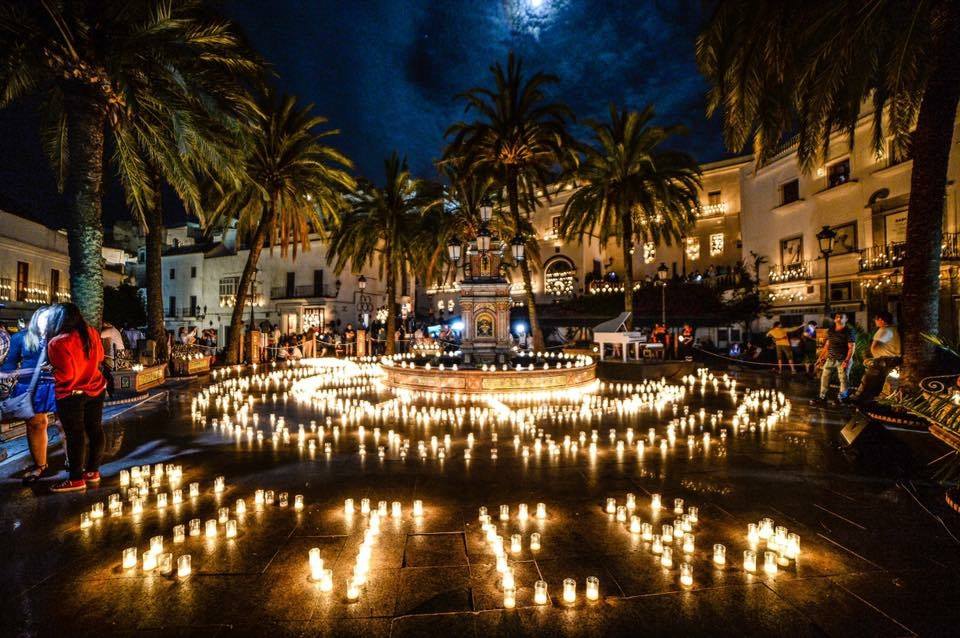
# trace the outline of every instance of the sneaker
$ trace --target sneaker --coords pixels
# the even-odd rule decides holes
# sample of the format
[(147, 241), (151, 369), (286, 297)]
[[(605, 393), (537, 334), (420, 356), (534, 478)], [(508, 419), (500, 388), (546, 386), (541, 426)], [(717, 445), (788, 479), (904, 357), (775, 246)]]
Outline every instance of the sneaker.
[(67, 479), (56, 483), (50, 487), (50, 491), (56, 493), (67, 492), (82, 491), (86, 489), (86, 482), (82, 479), (73, 480)]
[(100, 484), (101, 477), (99, 471), (90, 471), (83, 473), (83, 479), (85, 483), (89, 484), (91, 483), (96, 484)]

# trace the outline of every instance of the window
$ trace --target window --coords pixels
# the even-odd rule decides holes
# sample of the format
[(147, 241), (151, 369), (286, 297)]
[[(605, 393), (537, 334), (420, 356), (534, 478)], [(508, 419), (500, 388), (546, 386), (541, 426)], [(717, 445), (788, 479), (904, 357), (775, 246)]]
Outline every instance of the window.
[(190, 295), (190, 316), (196, 316), (198, 310), (197, 297), (194, 295)]
[(26, 302), (29, 292), (29, 264), (26, 262), (17, 261), (16, 293), (16, 300), (20, 302)]
[(146, 248), (138, 248), (137, 255), (137, 264), (144, 264), (146, 259)]
[(722, 191), (718, 190), (708, 192), (708, 206), (719, 206), (722, 201), (721, 192)]
[(197, 270), (196, 266), (191, 266), (190, 273), (190, 278), (195, 279), (197, 274)]
[(685, 252), (687, 259), (694, 261), (699, 260), (701, 251), (700, 246), (700, 241), (699, 237), (687, 237), (685, 241)]
[(552, 216), (552, 235), (555, 239), (560, 237), (561, 216)]
[(170, 280), (174, 280), (175, 278), (175, 268), (170, 268), (169, 271), (169, 278)]
[(295, 272), (286, 272), (285, 289), (285, 296), (288, 298), (295, 296)]
[(844, 184), (850, 180), (850, 160), (848, 158), (832, 164), (828, 166), (828, 187), (831, 188)]
[(314, 296), (324, 296), (324, 270), (314, 270), (313, 275), (313, 280)]
[(830, 301), (849, 301), (852, 297), (852, 289), (851, 282), (836, 283), (830, 283)]
[(712, 257), (722, 255), (724, 248), (724, 233), (716, 233), (710, 235), (710, 256)]
[(653, 242), (645, 242), (644, 244), (643, 251), (644, 263), (649, 264), (654, 263), (656, 259), (656, 244)]
[(800, 200), (799, 189), (799, 179), (793, 179), (781, 185), (780, 189), (781, 191), (781, 205), (785, 205)]
[(170, 296), (168, 302), (169, 300), (168, 309), (168, 317), (176, 317), (177, 306), (176, 303), (176, 296)]
[(50, 275), (50, 303), (55, 303), (59, 302), (59, 297), (58, 297), (60, 285), (60, 271), (57, 269), (52, 269)]
[(545, 293), (554, 296), (570, 296), (575, 292), (576, 278), (576, 271), (572, 262), (565, 258), (557, 258), (547, 264), (545, 269), (544, 288)]

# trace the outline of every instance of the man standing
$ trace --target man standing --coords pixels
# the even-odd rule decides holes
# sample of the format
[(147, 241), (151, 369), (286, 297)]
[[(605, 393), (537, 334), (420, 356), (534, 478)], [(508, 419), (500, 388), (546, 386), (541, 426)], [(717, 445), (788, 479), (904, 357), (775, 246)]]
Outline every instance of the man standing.
[(794, 364), (792, 351), (789, 338), (790, 331), (783, 327), (778, 320), (767, 333), (767, 337), (772, 338), (775, 344), (777, 361), (777, 372), (782, 373), (783, 360), (787, 359), (792, 374), (794, 371)]
[(886, 311), (880, 311), (874, 319), (877, 329), (870, 344), (870, 358), (864, 361), (865, 371), (860, 386), (849, 398), (850, 402), (858, 403), (871, 401), (882, 391), (886, 378), (891, 370), (901, 362), (901, 348), (898, 330), (893, 324), (892, 315)]
[(811, 401), (811, 405), (825, 405), (833, 370), (837, 371), (840, 387), (839, 398), (842, 400), (846, 398), (848, 390), (847, 386), (851, 360), (854, 352), (856, 339), (854, 330), (847, 326), (847, 318), (845, 314), (837, 312), (833, 317), (834, 325), (828, 332), (826, 340), (819, 356), (818, 363), (822, 363), (819, 397)]

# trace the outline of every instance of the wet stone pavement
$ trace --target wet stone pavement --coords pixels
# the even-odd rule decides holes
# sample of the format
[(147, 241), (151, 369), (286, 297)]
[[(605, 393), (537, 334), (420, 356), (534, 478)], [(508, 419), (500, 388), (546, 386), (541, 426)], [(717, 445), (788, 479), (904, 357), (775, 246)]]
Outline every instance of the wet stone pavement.
[[(707, 636), (936, 636), (957, 635), (960, 582), (960, 520), (943, 505), (942, 488), (926, 479), (925, 465), (947, 451), (923, 434), (845, 455), (837, 446), (845, 415), (841, 410), (808, 408), (806, 384), (740, 373), (736, 398), (723, 388), (687, 391), (678, 405), (687, 407), (696, 425), (675, 429), (675, 442), (666, 439), (672, 409), (607, 410), (601, 418), (573, 417), (579, 406), (562, 414), (545, 406), (511, 406), (526, 416), (510, 421), (510, 408), (496, 401), (461, 406), (462, 422), (417, 420), (402, 402), (385, 408), (392, 395), (356, 387), (351, 397), (383, 407), (382, 422), (366, 421), (362, 456), (356, 422), (337, 429), (341, 417), (331, 403), (304, 400), (333, 396), (299, 386), (286, 401), (258, 398), (252, 409), (264, 438), (232, 435), (211, 423), (223, 413), (212, 405), (191, 417), (191, 402), (213, 379), (173, 390), (166, 404), (131, 412), (108, 423), (111, 448), (102, 486), (82, 494), (50, 495), (4, 478), (0, 493), (0, 635), (397, 636), (631, 636), (646, 635)], [(800, 536), (800, 554), (771, 574), (763, 572), (765, 542), (758, 543), (758, 571), (743, 570), (748, 525), (765, 518)], [(119, 472), (158, 462), (182, 467), (183, 503), (157, 508), (156, 493), (173, 493), (167, 477), (144, 498), (142, 514), (133, 515)], [(652, 525), (655, 534), (680, 517), (672, 511), (677, 498), (698, 509), (693, 553), (684, 553), (681, 539), (671, 543), (674, 565), (665, 568), (649, 542), (630, 530), (629, 516)], [(778, 388), (791, 402), (789, 414), (768, 427), (756, 427), (764, 412), (751, 413), (751, 426), (734, 427), (732, 417), (745, 389)], [(400, 503), (401, 516), (385, 515), (370, 547), (367, 579), (355, 601), (348, 600), (347, 581), (354, 574), (371, 516), (360, 512), (362, 501)], [(122, 566), (123, 549), (135, 546), (140, 556), (157, 534), (174, 558), (173, 575)], [(495, 551), (477, 515), (487, 507), (515, 581), (515, 608), (507, 609)], [(102, 517), (81, 530), (81, 514), (121, 493), (123, 515)], [(225, 506), (237, 524), (236, 538), (225, 538), (225, 525), (215, 524), (217, 537), (205, 538), (203, 525)], [(332, 592), (311, 578), (311, 547), (331, 572)], [(200, 519), (202, 534), (174, 543), (173, 527)], [(624, 521), (605, 511), (608, 497), (623, 507), (632, 493), (637, 504)], [(271, 413), (284, 419), (290, 438), (272, 438)], [(193, 573), (178, 578), (176, 558), (189, 553)], [(576, 579), (576, 601), (564, 602), (563, 580)], [(586, 600), (586, 578), (599, 578), (598, 600)], [(534, 587), (538, 579), (547, 582), (548, 600), (537, 605)], [(712, 562), (716, 542), (726, 546), (726, 566)], [(274, 491), (274, 503), (257, 505), (256, 490)], [(681, 583), (681, 562), (692, 567), (692, 584)], [(482, 409), (502, 414), (498, 425), (480, 415)], [(651, 495), (661, 494), (664, 509), (652, 511)], [(308, 426), (312, 419), (325, 428), (323, 440)], [(306, 445), (298, 446), (298, 423), (304, 425)], [(529, 548), (534, 532), (541, 534), (539, 550)], [(215, 477), (224, 476), (223, 492), (214, 492)], [(519, 552), (510, 547), (513, 534), (521, 534)], [(355, 514), (344, 513), (347, 498), (354, 499)], [(500, 521), (500, 505), (509, 505), (508, 521)], [(199, 496), (189, 497), (189, 484), (199, 482)], [(518, 517), (520, 503), (528, 505), (529, 519)], [(537, 503), (546, 505), (546, 518), (536, 518)], [(246, 514), (237, 514), (236, 499), (244, 499)], [(423, 516), (414, 516), (414, 501), (422, 501)], [(288, 492), (288, 507), (279, 506), (280, 492)], [(589, 450), (593, 430), (597, 430), (596, 452)], [(304, 507), (296, 510), (294, 496), (303, 495)], [(601, 395), (626, 400), (630, 392)]]

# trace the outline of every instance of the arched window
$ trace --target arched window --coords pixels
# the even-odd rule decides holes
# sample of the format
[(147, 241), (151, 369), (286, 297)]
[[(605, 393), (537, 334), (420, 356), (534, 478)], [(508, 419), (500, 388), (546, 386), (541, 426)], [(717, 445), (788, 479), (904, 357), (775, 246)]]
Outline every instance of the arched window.
[(575, 293), (577, 284), (576, 269), (574, 264), (568, 257), (558, 256), (547, 262), (544, 269), (544, 292), (549, 295), (557, 297), (564, 297), (571, 296)]

